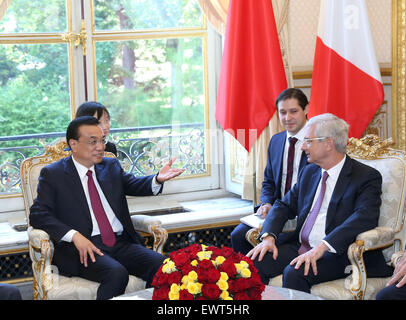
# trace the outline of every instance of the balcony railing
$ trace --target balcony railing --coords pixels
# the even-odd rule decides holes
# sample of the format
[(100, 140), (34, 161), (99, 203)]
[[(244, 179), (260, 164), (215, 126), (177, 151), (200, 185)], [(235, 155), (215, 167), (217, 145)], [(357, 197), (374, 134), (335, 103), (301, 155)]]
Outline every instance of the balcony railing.
[[(207, 168), (205, 160), (205, 136), (203, 123), (189, 123), (191, 124), (154, 126), (110, 129), (109, 140), (115, 143), (118, 151), (118, 158), (124, 170), (137, 176), (147, 175), (156, 173), (171, 157), (176, 156), (177, 160), (174, 166), (184, 168), (186, 172), (182, 175), (192, 175), (205, 173)], [(26, 158), (42, 154), (45, 150), (45, 146), (65, 137), (65, 132), (49, 133), (0, 137), (0, 194), (6, 194), (21, 193), (19, 170), (21, 162)]]

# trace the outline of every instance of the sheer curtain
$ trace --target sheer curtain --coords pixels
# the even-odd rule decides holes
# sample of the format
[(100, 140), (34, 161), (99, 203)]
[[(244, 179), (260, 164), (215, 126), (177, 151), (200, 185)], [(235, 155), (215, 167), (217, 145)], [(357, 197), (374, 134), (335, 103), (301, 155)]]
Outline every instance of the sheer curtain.
[[(254, 201), (254, 204), (259, 203), (264, 171), (267, 161), (267, 151), (270, 138), (275, 134), (283, 130), (280, 125), (276, 111), (267, 127), (263, 131), (249, 154), (247, 154), (245, 165), (245, 169), (242, 198)], [(289, 88), (293, 86), (293, 81), (289, 57), (288, 28), (288, 16), (289, 0), (271, 0), (273, 5), (274, 12), (285, 69), (286, 76)], [(227, 19), (227, 12), (229, 0), (198, 0), (200, 6), (210, 23), (219, 33), (223, 35), (225, 31), (225, 27)]]
[(8, 8), (12, 1), (13, 0), (0, 0), (0, 19), (1, 21), (4, 16)]

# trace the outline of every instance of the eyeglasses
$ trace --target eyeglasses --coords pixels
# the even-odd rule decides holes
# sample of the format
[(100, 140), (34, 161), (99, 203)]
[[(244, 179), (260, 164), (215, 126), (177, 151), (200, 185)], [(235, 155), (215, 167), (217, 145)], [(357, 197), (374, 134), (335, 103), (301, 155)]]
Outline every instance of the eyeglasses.
[[(92, 138), (87, 141), (83, 142), (84, 143), (85, 143), (92, 147), (96, 146), (98, 144), (105, 145), (107, 142), (106, 138), (98, 139), (97, 139)], [(80, 142), (82, 141), (77, 140)]]
[(308, 147), (311, 143), (312, 142), (318, 140), (323, 140), (329, 137), (316, 137), (314, 138), (304, 138), (304, 145), (305, 143)]

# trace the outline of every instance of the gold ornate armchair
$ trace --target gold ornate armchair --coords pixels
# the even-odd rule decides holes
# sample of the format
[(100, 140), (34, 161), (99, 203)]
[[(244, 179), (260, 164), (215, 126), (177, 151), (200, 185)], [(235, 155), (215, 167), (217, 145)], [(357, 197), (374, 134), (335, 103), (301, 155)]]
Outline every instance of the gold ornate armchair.
[[(392, 143), (390, 139), (383, 141), (375, 135), (368, 135), (361, 139), (350, 138), (347, 150), (348, 155), (378, 170), (381, 174), (383, 179), (382, 188), (382, 201), (378, 226), (374, 229), (365, 232), (358, 235), (355, 242), (348, 248), (348, 257), (351, 263), (352, 273), (345, 279), (336, 280), (314, 285), (311, 289), (312, 294), (328, 299), (340, 300), (359, 299), (375, 299), (376, 295), (386, 284), (389, 278), (368, 278), (363, 259), (363, 253), (372, 250), (382, 249), (387, 263), (393, 265), (399, 257), (399, 251), (404, 249), (405, 241), (405, 234), (404, 221), (405, 217), (406, 181), (406, 152), (389, 148)], [(251, 229), (246, 236), (248, 241), (253, 245), (257, 244), (258, 229)], [(281, 286), (282, 282), (282, 274), (270, 280), (270, 285)]]
[[(41, 169), (48, 164), (68, 156), (71, 152), (63, 150), (67, 145), (65, 141), (60, 141), (54, 145), (46, 147), (46, 151), (43, 155), (25, 159), (22, 163), (20, 169), (21, 185), (23, 194), (26, 216), (28, 225), (29, 249), (30, 257), (32, 261), (33, 277), (33, 296), (35, 300), (39, 299), (44, 300), (48, 299), (53, 300), (77, 299), (86, 300), (95, 299), (97, 290), (99, 283), (94, 282), (78, 277), (66, 277), (58, 274), (57, 266), (52, 265), (52, 261), (54, 246), (48, 234), (42, 230), (32, 228), (29, 223), (29, 210), (36, 196), (38, 180)], [(139, 231), (143, 234), (152, 234), (154, 238), (153, 250), (162, 252), (162, 248), (167, 238), (167, 234), (166, 230), (160, 227), (160, 221), (152, 217), (141, 215), (133, 215), (131, 218), (135, 229)], [(141, 279), (131, 275), (126, 289), (126, 293), (135, 291), (145, 289), (145, 282)], [(114, 155), (106, 152), (105, 156), (110, 157), (114, 157)]]

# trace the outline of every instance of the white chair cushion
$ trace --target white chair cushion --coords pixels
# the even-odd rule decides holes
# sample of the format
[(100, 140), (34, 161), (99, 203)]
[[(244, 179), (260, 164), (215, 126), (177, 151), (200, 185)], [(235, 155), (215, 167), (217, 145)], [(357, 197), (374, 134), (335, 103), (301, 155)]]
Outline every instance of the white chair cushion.
[[(311, 290), (311, 294), (317, 296), (321, 297), (328, 300), (350, 300), (354, 299), (350, 291), (345, 288), (345, 283), (346, 279), (339, 279), (312, 286)], [(390, 278), (368, 278), (367, 283), (366, 290), (364, 298), (366, 300), (374, 300), (379, 290), (384, 287)], [(273, 286), (282, 287), (282, 275), (278, 275), (270, 280), (269, 285)]]
[[(87, 280), (82, 278), (76, 277), (67, 277), (59, 275), (54, 275), (53, 277), (54, 285), (52, 289), (48, 291), (48, 300), (95, 300), (99, 283)], [(129, 281), (125, 291), (125, 293), (128, 293), (145, 289), (145, 281), (133, 276), (129, 276)]]

